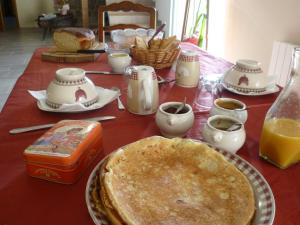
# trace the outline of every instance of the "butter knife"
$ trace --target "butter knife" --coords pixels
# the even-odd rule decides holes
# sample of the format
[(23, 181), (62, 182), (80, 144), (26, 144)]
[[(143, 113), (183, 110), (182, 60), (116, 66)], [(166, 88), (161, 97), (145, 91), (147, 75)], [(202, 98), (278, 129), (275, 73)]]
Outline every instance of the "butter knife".
[(86, 54), (103, 53), (107, 52), (106, 51), (105, 49), (85, 49), (87, 50), (83, 49), (85, 50), (77, 50), (77, 53)]
[(114, 74), (118, 74), (114, 72), (104, 71), (85, 71), (85, 74), (103, 74), (107, 75)]
[[(49, 128), (55, 125), (55, 123), (49, 123), (51, 124), (46, 124), (33, 126), (20, 128), (16, 128), (9, 131), (10, 134), (15, 134), (27, 132), (32, 131), (43, 129)], [(111, 120), (117, 118), (114, 116), (100, 116), (102, 117), (97, 117), (84, 119), (82, 120), (96, 121), (100, 121)]]

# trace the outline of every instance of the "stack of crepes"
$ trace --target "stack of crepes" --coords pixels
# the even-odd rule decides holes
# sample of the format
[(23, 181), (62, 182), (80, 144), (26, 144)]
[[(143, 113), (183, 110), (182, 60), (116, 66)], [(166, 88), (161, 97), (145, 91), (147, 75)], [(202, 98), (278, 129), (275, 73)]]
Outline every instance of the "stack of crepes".
[(160, 137), (150, 137), (128, 145), (112, 154), (104, 162), (99, 170), (100, 200), (102, 209), (110, 223), (115, 225), (156, 225), (161, 224), (172, 225), (177, 224), (192, 225), (245, 225), (250, 223), (255, 211), (255, 203), (253, 191), (247, 178), (234, 166), (225, 160), (223, 156), (204, 144), (185, 139), (167, 139)]

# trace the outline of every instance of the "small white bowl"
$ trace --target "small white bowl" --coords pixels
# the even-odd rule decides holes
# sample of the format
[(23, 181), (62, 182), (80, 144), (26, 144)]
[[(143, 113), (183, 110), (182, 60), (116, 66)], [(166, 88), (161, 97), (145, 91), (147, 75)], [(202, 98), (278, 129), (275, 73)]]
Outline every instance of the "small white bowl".
[(177, 137), (181, 137), (185, 136), (187, 131), (193, 126), (194, 120), (194, 114), (192, 108), (189, 104), (186, 104), (184, 108), (179, 112), (175, 114), (176, 109), (181, 106), (182, 102), (165, 102), (160, 105), (159, 108), (156, 113), (155, 119), (156, 123), (160, 130), (163, 136), (170, 138)]
[(131, 56), (130, 58), (129, 54), (120, 52), (118, 54), (117, 52), (115, 53), (108, 54), (108, 63), (112, 68), (112, 70), (113, 72), (121, 74), (125, 72), (125, 68), (127, 68), (131, 63)]
[(243, 124), (238, 120), (232, 117), (223, 115), (214, 115), (216, 116), (209, 117), (203, 129), (202, 133), (204, 140), (213, 146), (217, 148), (222, 149), (228, 151), (232, 153), (236, 153), (243, 145), (245, 143), (246, 135), (245, 129)]
[(230, 116), (239, 120), (243, 123), (245, 123), (248, 117), (248, 114), (246, 104), (236, 99), (230, 98), (218, 98), (216, 99), (215, 100), (213, 106), (210, 112), (211, 117), (212, 116), (217, 115), (221, 115)]
[(238, 60), (235, 65), (224, 74), (223, 82), (227, 87), (232, 88), (241, 92), (261, 92), (265, 91), (268, 84), (268, 79), (266, 74), (264, 74), (261, 68), (261, 63), (258, 62), (254, 60), (249, 60), (245, 59), (247, 60)]
[(87, 107), (97, 102), (98, 100), (98, 95), (95, 86), (91, 80), (85, 76), (85, 70), (78, 68), (64, 68), (56, 71), (56, 75), (54, 80), (50, 83), (47, 89), (47, 96), (46, 103), (49, 107), (54, 108), (58, 108), (64, 104), (73, 104), (80, 103)]

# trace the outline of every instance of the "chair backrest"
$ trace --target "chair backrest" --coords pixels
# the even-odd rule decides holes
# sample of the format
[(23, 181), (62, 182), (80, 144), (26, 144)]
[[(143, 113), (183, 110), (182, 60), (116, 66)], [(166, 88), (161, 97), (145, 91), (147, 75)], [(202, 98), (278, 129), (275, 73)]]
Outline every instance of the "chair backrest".
[(4, 31), (5, 26), (4, 21), (4, 17), (2, 11), (2, 6), (0, 1), (0, 31)]
[[(108, 5), (99, 6), (98, 11), (98, 31), (99, 41), (101, 42), (105, 41), (105, 32), (106, 32), (118, 29), (123, 29), (130, 28), (134, 29), (139, 28), (151, 28), (156, 29), (156, 9), (153, 7), (144, 6), (144, 5), (127, 1), (123, 1), (119, 3), (115, 3)], [(143, 27), (136, 24), (120, 24), (109, 26), (105, 26), (104, 12), (108, 12), (111, 11), (123, 11), (127, 12), (131, 11), (138, 12), (143, 12), (149, 14), (149, 27)]]

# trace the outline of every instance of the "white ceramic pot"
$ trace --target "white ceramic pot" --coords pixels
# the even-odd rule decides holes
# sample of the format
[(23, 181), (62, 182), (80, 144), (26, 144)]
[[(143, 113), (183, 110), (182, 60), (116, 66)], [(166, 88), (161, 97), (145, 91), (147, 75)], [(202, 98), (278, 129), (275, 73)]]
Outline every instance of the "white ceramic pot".
[(242, 92), (255, 91), (259, 92), (260, 91), (265, 91), (268, 84), (268, 78), (266, 74), (264, 74), (261, 68), (261, 64), (258, 62), (254, 60), (238, 60), (235, 66), (228, 70), (224, 75), (223, 81), (226, 86), (230, 87)]
[(129, 66), (131, 62), (131, 58), (127, 53), (121, 52), (115, 52), (117, 53), (112, 53), (108, 55), (108, 62), (111, 67), (112, 67), (112, 71), (116, 73), (120, 73), (120, 74), (124, 73), (125, 69), (125, 68)]
[(63, 104), (72, 104), (81, 103), (87, 107), (97, 102), (98, 100), (98, 95), (95, 86), (91, 80), (85, 76), (85, 70), (78, 68), (64, 68), (56, 71), (56, 75), (54, 80), (50, 83), (47, 89), (47, 97), (46, 101), (47, 105), (53, 108), (59, 108)]
[(176, 84), (183, 87), (192, 88), (197, 86), (200, 78), (200, 65), (198, 53), (195, 51), (182, 51), (178, 59), (176, 67)]
[(193, 126), (194, 120), (194, 114), (192, 110), (192, 107), (188, 104), (186, 104), (184, 108), (178, 114), (174, 114), (175, 110), (183, 103), (179, 102), (167, 102), (160, 105), (155, 117), (157, 126), (158, 126), (163, 136), (170, 138), (175, 137), (181, 137), (185, 136), (186, 132)]
[(244, 126), (240, 121), (234, 118), (227, 116), (221, 115), (217, 115), (208, 118), (207, 122), (204, 127), (202, 133), (204, 138), (206, 142), (217, 148), (228, 151), (232, 153), (236, 153), (243, 145), (245, 141), (246, 137)]
[(217, 115), (224, 115), (233, 117), (239, 120), (243, 123), (245, 123), (248, 117), (248, 113), (246, 108), (246, 104), (236, 99), (230, 98), (219, 98), (215, 100), (214, 99), (214, 103), (210, 112), (211, 117), (212, 116)]

